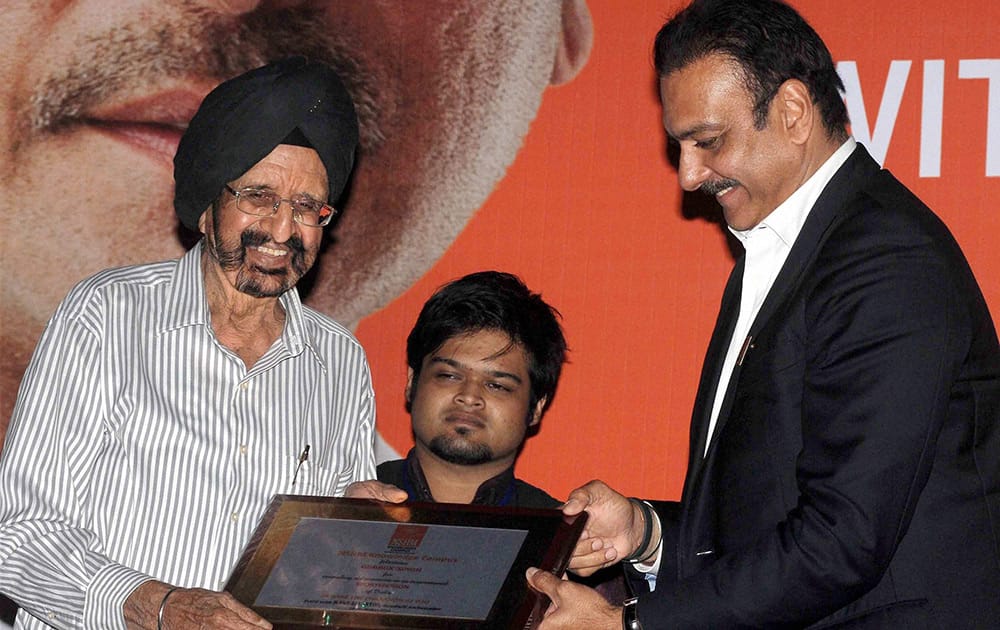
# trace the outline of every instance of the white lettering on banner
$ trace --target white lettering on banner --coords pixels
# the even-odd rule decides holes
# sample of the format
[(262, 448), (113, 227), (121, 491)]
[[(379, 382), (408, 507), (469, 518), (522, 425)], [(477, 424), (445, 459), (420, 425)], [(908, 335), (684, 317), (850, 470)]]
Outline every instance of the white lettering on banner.
[(944, 82), (944, 60), (924, 60), (924, 78), (922, 99), (919, 177), (940, 177), (943, 118)]
[(910, 61), (893, 60), (890, 65), (889, 72), (874, 127), (869, 127), (856, 61), (845, 61), (837, 63), (837, 70), (845, 86), (845, 98), (853, 136), (867, 147), (872, 156), (879, 164), (883, 164), (888, 148), (911, 65)]
[[(911, 60), (892, 60), (889, 69), (874, 125), (869, 125), (856, 61), (842, 61), (837, 63), (837, 70), (845, 86), (845, 100), (854, 137), (865, 146), (880, 164), (884, 163), (909, 75)], [(923, 61), (923, 74), (919, 169), (919, 177), (940, 177), (944, 107), (944, 88), (945, 62), (939, 58)], [(986, 129), (986, 153), (985, 176), (1000, 177), (1000, 59), (959, 59), (958, 79), (988, 79)]]
[(968, 59), (959, 61), (959, 69), (958, 76), (962, 79), (988, 79), (987, 114), (987, 124), (986, 131), (987, 141), (986, 164), (986, 176), (1000, 177), (1000, 59)]

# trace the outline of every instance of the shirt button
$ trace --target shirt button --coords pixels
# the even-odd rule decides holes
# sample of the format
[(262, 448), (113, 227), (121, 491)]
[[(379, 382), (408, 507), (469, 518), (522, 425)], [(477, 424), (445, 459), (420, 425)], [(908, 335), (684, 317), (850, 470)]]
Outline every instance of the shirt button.
[(239, 520), (239, 516), (237, 512), (233, 512), (231, 515), (231, 519), (233, 522), (237, 522)]
[(248, 389), (248, 383), (245, 381), (244, 381), (240, 383), (240, 389), (244, 390)]
[(247, 445), (243, 444), (239, 446), (239, 451), (241, 455), (246, 455), (248, 451), (248, 449)]

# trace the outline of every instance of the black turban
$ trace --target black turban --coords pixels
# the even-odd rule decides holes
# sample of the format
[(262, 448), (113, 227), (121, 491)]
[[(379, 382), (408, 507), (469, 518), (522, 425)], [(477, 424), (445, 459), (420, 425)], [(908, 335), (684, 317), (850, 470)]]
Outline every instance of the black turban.
[(297, 57), (274, 62), (222, 83), (206, 96), (180, 141), (174, 160), (175, 210), (182, 223), (191, 230), (197, 231), (200, 216), (221, 192), (225, 184), (239, 178), (281, 143), (304, 144), (316, 150), (327, 171), (329, 193), (328, 201), (335, 201), (342, 193), (352, 168), (358, 139), (358, 124), (352, 100), (338, 76), (326, 65)]

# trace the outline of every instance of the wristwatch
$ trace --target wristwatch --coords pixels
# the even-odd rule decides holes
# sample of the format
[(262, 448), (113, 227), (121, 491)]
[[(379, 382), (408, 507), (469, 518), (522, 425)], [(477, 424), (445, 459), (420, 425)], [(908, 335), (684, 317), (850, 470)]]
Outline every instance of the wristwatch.
[(623, 601), (622, 624), (623, 630), (643, 630), (643, 627), (637, 616), (637, 597), (633, 597)]

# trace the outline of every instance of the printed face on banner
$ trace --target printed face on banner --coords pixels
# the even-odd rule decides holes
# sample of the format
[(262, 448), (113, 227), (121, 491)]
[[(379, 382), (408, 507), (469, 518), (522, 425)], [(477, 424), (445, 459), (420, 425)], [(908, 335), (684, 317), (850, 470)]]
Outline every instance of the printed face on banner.
[(520, 344), (512, 342), (504, 332), (483, 330), (450, 339), (423, 360), (419, 376), (415, 381), (411, 369), (407, 390), (411, 406), (412, 427), (417, 448), (431, 453), (446, 462), (464, 465), (475, 465), (496, 462), (505, 467), (512, 464), (530, 426), (535, 425), (540, 419), (544, 401), (539, 401), (529, 415), (531, 385), (528, 370), (528, 356)]
[[(16, 202), (17, 212), (3, 217), (5, 280), (0, 287), (0, 345), (11, 359), (3, 364), (0, 416), (7, 418), (21, 374), (45, 322), (73, 284), (102, 268), (177, 257), (199, 236), (182, 231), (173, 211), (172, 157), (183, 130), (205, 94), (223, 80), (274, 59), (300, 54), (328, 63), (340, 73), (356, 102), (362, 129), (360, 150), (349, 196), (337, 203), (342, 212), (321, 255), (307, 302), (350, 327), (403, 292), (442, 254), (491, 192), (515, 156), (549, 84), (570, 80), (589, 53), (590, 24), (585, 2), (467, 0), (415, 3), (408, 0), (253, 2), (217, 2), (189, 0), (80, 0), (5, 3), (0, 33), (0, 193)], [(564, 53), (575, 42), (582, 42), (575, 56)], [(570, 6), (579, 20), (565, 19)], [(54, 205), (71, 212), (53, 213)]]
[(727, 224), (736, 230), (747, 230), (757, 225), (800, 186), (798, 155), (783, 133), (773, 104), (764, 129), (755, 128), (752, 99), (743, 82), (737, 64), (719, 55), (708, 55), (660, 79), (664, 127), (671, 140), (679, 146), (678, 180), (685, 191), (700, 191), (713, 196), (721, 206)]

